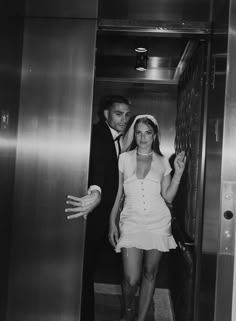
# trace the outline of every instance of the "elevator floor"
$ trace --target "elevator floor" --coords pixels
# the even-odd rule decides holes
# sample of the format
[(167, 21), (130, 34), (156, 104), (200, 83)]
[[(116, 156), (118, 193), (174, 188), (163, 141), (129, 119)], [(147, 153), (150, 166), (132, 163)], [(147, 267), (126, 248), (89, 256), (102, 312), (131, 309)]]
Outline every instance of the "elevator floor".
[[(121, 311), (122, 301), (120, 287), (119, 285), (109, 284), (101, 284), (95, 283), (95, 317), (96, 321), (119, 321), (121, 317)], [(156, 288), (154, 295), (153, 303), (149, 311), (148, 316), (146, 321), (174, 321), (174, 316), (170, 294), (169, 289), (162, 289)]]

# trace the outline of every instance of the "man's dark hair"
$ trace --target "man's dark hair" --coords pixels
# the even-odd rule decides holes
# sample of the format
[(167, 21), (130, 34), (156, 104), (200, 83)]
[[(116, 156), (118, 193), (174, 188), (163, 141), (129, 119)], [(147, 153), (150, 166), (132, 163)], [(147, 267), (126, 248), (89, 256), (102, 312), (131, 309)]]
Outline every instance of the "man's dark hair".
[(105, 110), (110, 110), (115, 103), (121, 103), (125, 104), (129, 106), (131, 105), (131, 103), (129, 99), (123, 96), (119, 95), (108, 95), (103, 97), (102, 97), (100, 101), (98, 111), (98, 115), (100, 120), (105, 120), (104, 113)]

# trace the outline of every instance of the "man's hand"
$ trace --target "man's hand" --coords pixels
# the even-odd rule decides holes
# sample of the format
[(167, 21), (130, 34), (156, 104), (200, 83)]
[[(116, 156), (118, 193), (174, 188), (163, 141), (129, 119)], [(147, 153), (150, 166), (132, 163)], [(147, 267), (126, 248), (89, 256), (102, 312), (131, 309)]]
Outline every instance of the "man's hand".
[(69, 195), (68, 194), (66, 203), (72, 206), (72, 207), (64, 209), (66, 213), (74, 213), (67, 216), (67, 219), (72, 219), (77, 218), (83, 216), (85, 220), (86, 219), (88, 214), (93, 211), (96, 206), (100, 203), (101, 199), (101, 194), (98, 190), (93, 190), (88, 194), (82, 197), (77, 197)]

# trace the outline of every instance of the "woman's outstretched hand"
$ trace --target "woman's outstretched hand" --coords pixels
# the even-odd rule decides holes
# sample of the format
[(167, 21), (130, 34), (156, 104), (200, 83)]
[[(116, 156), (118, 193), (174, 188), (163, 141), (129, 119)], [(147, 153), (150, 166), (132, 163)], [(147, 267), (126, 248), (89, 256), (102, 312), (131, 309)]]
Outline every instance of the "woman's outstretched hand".
[(116, 224), (112, 224), (111, 226), (110, 224), (109, 231), (109, 235), (108, 233), (109, 240), (112, 246), (115, 248), (117, 244), (119, 237), (119, 232), (117, 227)]
[(186, 160), (185, 152), (183, 151), (179, 153), (176, 156), (174, 161), (175, 175), (179, 175), (181, 177), (185, 168)]

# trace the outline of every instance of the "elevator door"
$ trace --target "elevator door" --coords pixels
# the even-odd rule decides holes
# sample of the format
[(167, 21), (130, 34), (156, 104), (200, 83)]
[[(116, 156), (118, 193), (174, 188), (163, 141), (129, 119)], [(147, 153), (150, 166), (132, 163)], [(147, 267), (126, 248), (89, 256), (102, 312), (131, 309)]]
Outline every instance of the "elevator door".
[(18, 129), (15, 179), (11, 261), (7, 321), (80, 321), (80, 304), (82, 269), (84, 228), (84, 219), (67, 220), (64, 212), (66, 195), (81, 195), (86, 192), (87, 184), (93, 86), (96, 25), (96, 19), (26, 19), (25, 24)]
[(235, 26), (236, 8), (235, 1), (230, 0), (229, 5), (228, 44), (226, 58), (227, 58), (226, 81), (223, 127), (222, 152), (221, 181), (221, 206), (219, 216), (219, 241), (217, 256), (216, 290), (215, 303), (215, 321), (234, 321), (236, 317), (235, 299), (236, 295), (236, 282), (235, 245), (235, 225), (236, 203), (236, 160), (235, 145), (236, 131), (235, 84), (236, 79), (235, 64), (236, 41), (235, 34)]

